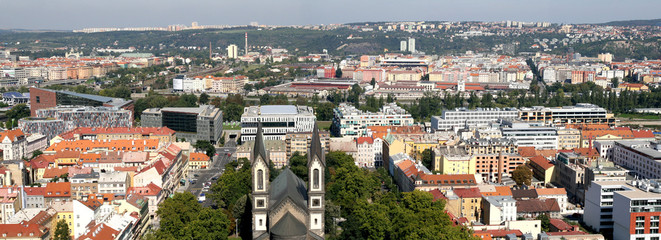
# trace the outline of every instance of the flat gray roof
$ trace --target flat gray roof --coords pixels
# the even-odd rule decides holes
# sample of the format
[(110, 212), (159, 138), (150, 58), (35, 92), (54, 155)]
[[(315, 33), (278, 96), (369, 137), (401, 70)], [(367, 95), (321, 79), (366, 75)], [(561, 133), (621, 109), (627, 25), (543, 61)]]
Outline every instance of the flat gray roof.
[(298, 112), (297, 107), (294, 105), (264, 105), (266, 106), (261, 106), (260, 109), (261, 114), (297, 114)]

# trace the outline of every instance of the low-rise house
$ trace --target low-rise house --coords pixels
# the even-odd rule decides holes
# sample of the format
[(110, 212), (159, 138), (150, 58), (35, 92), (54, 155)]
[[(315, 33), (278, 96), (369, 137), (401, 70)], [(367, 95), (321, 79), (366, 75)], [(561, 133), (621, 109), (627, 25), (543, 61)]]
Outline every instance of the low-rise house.
[(531, 219), (543, 214), (547, 215), (551, 218), (560, 218), (561, 210), (556, 199), (552, 199), (538, 200), (540, 199), (519, 200), (516, 204), (518, 217), (526, 218)]

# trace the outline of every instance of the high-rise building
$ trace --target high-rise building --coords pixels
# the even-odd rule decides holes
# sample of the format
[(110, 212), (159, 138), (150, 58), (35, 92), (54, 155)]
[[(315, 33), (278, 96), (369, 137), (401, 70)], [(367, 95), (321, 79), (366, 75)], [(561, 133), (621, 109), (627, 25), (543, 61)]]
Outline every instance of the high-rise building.
[(405, 52), (407, 49), (407, 41), (401, 41), (400, 44), (400, 51)]
[(238, 46), (234, 44), (232, 44), (227, 47), (228, 57), (228, 58), (233, 59), (238, 57)]
[(415, 39), (413, 38), (409, 38), (408, 41), (408, 48), (411, 53), (415, 53), (416, 51)]

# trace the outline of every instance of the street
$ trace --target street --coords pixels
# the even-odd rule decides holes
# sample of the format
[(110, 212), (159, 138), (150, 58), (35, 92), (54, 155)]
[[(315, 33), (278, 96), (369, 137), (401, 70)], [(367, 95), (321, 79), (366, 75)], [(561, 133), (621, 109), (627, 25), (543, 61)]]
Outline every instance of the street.
[[(235, 157), (236, 147), (236, 143), (234, 140), (230, 140), (222, 147), (216, 148), (216, 153), (211, 164), (206, 169), (194, 170), (190, 170), (186, 185), (188, 187), (181, 187), (186, 190), (190, 192), (197, 197), (203, 192), (206, 196), (210, 193), (210, 187), (203, 191), (203, 184), (207, 182), (215, 183), (217, 181), (211, 178), (218, 178), (224, 170), (226, 164), (230, 162)], [(206, 201), (202, 203), (204, 207), (212, 206), (212, 200), (207, 196)], [(194, 184), (190, 185), (190, 180), (197, 179)]]

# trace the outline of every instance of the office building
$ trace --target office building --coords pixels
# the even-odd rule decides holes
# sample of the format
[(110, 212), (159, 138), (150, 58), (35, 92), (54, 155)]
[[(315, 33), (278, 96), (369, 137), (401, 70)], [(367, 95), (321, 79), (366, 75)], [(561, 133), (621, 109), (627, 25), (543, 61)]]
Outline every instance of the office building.
[(433, 116), (431, 120), (432, 128), (437, 131), (444, 131), (456, 128), (464, 128), (472, 126), (485, 126), (500, 119), (509, 120), (517, 119), (519, 114), (517, 109), (513, 108), (484, 108), (470, 109), (462, 108), (458, 108), (454, 110), (444, 110), (441, 116)]
[(657, 179), (661, 178), (661, 143), (657, 142), (643, 141), (615, 141), (613, 149), (613, 154), (612, 161), (616, 164), (632, 171), (636, 175), (642, 178), (651, 179)]
[(30, 90), (30, 104), (31, 116), (36, 116), (37, 110), (47, 108), (51, 108), (59, 106), (72, 106), (109, 107), (128, 110), (132, 112), (134, 108), (132, 100), (127, 100), (119, 98), (114, 98), (88, 94), (84, 94), (67, 91), (63, 91), (37, 88), (32, 87)]
[(539, 126), (532, 126), (528, 123), (518, 122), (505, 122), (505, 126), (501, 128), (503, 138), (515, 140), (517, 145), (521, 147), (526, 146), (532, 146), (538, 149), (557, 149), (558, 143), (558, 136), (555, 128)]
[(659, 229), (659, 221), (661, 217), (661, 188), (658, 180), (635, 180), (631, 181), (593, 181), (586, 194), (585, 208), (584, 212), (583, 221), (589, 226), (595, 230), (603, 233), (608, 236), (611, 235), (613, 239), (629, 239), (634, 240), (643, 239), (648, 240), (660, 238)]
[(316, 119), (313, 108), (306, 106), (284, 105), (267, 105), (265, 106), (252, 106), (244, 108), (244, 112), (241, 118), (241, 140), (244, 142), (254, 140), (257, 132), (257, 126), (260, 121), (264, 132), (264, 140), (285, 140), (287, 133), (294, 133), (311, 132)]
[(334, 111), (333, 125), (335, 125), (333, 135), (338, 136), (365, 136), (367, 132), (367, 127), (374, 126), (413, 126), (414, 120), (411, 115), (404, 109), (393, 103), (383, 106), (380, 111), (375, 113), (362, 111), (357, 109), (353, 106), (342, 102)]
[(527, 108), (521, 108), (519, 114), (520, 119), (524, 121), (541, 122), (548, 124), (606, 124), (613, 125), (615, 122), (614, 115), (605, 109), (593, 104), (583, 103), (579, 103), (575, 106), (553, 107), (553, 108), (538, 106)]
[(183, 139), (194, 143), (200, 140), (205, 140), (214, 144), (222, 137), (222, 126), (223, 118), (221, 110), (211, 105), (202, 105), (198, 107), (186, 108), (154, 108), (143, 111), (141, 118), (142, 127), (167, 127), (172, 130), (176, 131), (176, 138)]
[(227, 55), (229, 59), (234, 59), (238, 57), (238, 46), (234, 44), (232, 44), (227, 47), (227, 49), (228, 55)]

